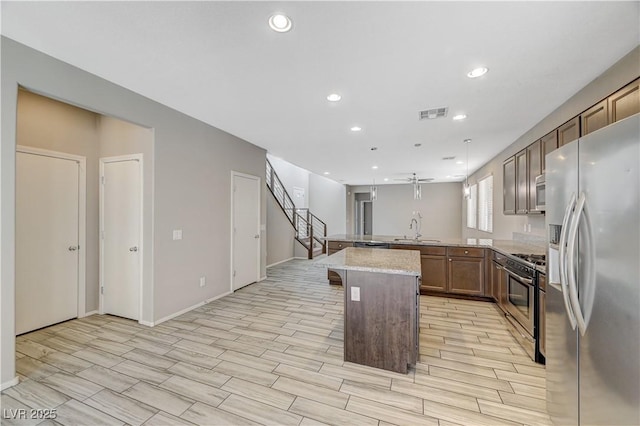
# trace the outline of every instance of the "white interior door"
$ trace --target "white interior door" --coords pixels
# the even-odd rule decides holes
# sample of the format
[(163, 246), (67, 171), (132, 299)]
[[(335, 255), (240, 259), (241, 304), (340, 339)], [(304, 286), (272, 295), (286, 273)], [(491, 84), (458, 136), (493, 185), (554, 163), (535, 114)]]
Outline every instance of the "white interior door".
[(77, 317), (78, 311), (79, 250), (79, 232), (79, 165), (77, 161), (21, 152), (17, 152), (16, 159), (16, 335)]
[(259, 280), (260, 249), (260, 180), (256, 177), (246, 175), (232, 174), (233, 189), (232, 196), (232, 214), (233, 238), (232, 245), (233, 255), (232, 288), (235, 290)]
[(141, 199), (142, 195), (141, 184), (141, 159), (115, 160), (104, 158), (101, 162), (101, 237), (101, 282), (102, 312), (136, 320), (140, 318), (141, 260)]

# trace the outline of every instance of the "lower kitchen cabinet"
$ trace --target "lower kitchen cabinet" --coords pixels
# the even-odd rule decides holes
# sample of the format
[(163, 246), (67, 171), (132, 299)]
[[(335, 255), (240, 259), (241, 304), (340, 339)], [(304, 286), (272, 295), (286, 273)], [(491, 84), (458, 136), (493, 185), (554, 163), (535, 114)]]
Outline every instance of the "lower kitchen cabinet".
[(430, 291), (443, 292), (447, 292), (447, 276), (448, 272), (447, 267), (446, 247), (439, 246), (413, 245), (393, 244), (388, 248), (393, 249), (416, 250), (421, 252), (421, 271), (422, 277), (420, 289)]
[(447, 275), (448, 273), (446, 256), (421, 255), (421, 268), (422, 276), (421, 289), (434, 291), (447, 292)]
[(448, 273), (448, 281), (447, 292), (454, 294), (481, 296), (485, 295), (484, 287), (485, 277), (485, 249), (481, 248), (461, 247), (447, 247)]

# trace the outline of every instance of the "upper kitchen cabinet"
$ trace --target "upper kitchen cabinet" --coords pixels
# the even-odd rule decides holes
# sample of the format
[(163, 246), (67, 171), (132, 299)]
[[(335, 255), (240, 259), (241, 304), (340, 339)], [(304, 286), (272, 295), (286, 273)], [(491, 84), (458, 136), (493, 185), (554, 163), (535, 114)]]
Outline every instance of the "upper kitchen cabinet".
[(640, 79), (638, 79), (633, 82), (612, 95), (608, 99), (608, 103), (609, 123), (614, 123), (618, 121), (640, 112)]
[(516, 214), (516, 169), (515, 156), (512, 156), (503, 163), (503, 214)]
[(542, 172), (546, 171), (545, 156), (548, 154), (558, 148), (558, 133), (556, 129), (546, 135), (540, 140), (542, 153), (541, 164)]
[(527, 149), (525, 149), (516, 154), (515, 158), (516, 168), (516, 186), (515, 190), (516, 196), (516, 214), (527, 214), (528, 210), (528, 179), (527, 156)]
[(557, 129), (558, 147), (560, 147), (579, 138), (580, 136), (580, 124), (579, 115), (561, 126)]
[(608, 102), (607, 98), (587, 110), (580, 115), (581, 127), (581, 137), (608, 125), (609, 123)]
[(527, 195), (527, 214), (538, 214), (542, 213), (536, 206), (536, 179), (542, 172), (542, 158), (541, 141), (540, 139), (527, 147), (526, 151), (527, 157)]

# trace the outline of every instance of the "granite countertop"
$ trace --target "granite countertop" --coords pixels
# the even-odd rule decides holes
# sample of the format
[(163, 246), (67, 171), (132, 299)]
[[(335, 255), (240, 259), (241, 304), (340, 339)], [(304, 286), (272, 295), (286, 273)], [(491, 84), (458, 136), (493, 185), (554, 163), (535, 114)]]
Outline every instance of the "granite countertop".
[(320, 259), (316, 264), (318, 266), (325, 266), (330, 269), (341, 270), (348, 270), (396, 274), (403, 275), (421, 276), (421, 263), (420, 252), (416, 250), (383, 250), (371, 248), (361, 248), (349, 247), (332, 255)]
[[(406, 245), (410, 246), (421, 245), (455, 247), (476, 247), (491, 248), (505, 255), (511, 255), (517, 253), (521, 253), (539, 255), (546, 254), (546, 247), (512, 240), (467, 238), (467, 239), (446, 238), (442, 239), (435, 238), (423, 237), (417, 240), (411, 239), (407, 239), (403, 236), (371, 235), (336, 234), (324, 238), (328, 241), (359, 242), (377, 242), (398, 245)], [(536, 266), (539, 271), (545, 272), (544, 267)]]

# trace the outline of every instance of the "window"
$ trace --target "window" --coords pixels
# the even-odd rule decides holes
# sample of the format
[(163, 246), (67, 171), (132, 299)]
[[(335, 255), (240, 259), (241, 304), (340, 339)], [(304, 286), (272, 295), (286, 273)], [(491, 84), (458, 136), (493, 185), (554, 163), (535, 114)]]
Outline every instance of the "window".
[(469, 196), (467, 199), (467, 228), (477, 228), (477, 195), (478, 189), (477, 184), (473, 184), (475, 185), (470, 186), (469, 191), (470, 189)]
[(478, 229), (482, 231), (489, 232), (493, 232), (493, 176), (489, 175), (478, 182), (479, 189), (478, 200)]

